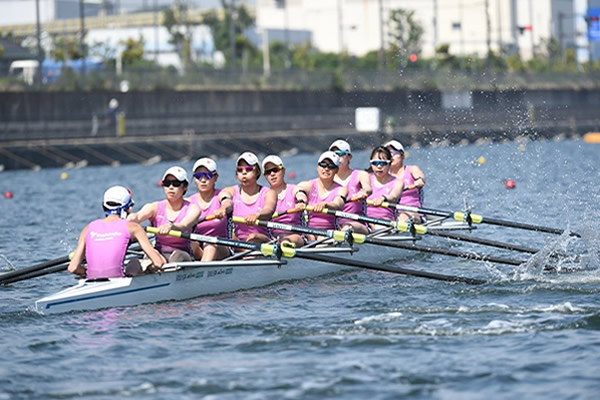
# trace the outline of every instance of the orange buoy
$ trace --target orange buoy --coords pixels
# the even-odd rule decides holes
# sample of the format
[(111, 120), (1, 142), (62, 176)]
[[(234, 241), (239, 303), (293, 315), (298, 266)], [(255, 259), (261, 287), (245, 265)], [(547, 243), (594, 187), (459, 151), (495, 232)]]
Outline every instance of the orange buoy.
[(296, 173), (294, 172), (289, 172), (288, 176), (290, 180), (291, 179), (296, 179)]
[(514, 180), (510, 179), (509, 179), (504, 182), (504, 184), (506, 189), (512, 189), (516, 188), (516, 183)]
[(5, 191), (3, 195), (4, 195), (4, 198), (9, 199), (13, 198), (14, 195), (13, 192), (9, 191)]
[(585, 143), (600, 143), (600, 132), (589, 132), (584, 135), (584, 139), (583, 137)]

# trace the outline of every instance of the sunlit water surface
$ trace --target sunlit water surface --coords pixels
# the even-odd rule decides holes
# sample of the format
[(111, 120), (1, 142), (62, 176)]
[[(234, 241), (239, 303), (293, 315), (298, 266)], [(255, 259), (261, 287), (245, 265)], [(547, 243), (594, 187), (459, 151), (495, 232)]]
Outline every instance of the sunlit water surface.
[[(428, 254), (394, 252), (381, 261), (402, 267), (487, 279), (488, 285), (470, 286), (360, 270), (222, 295), (133, 307), (42, 316), (30, 310), (34, 300), (75, 283), (65, 272), (0, 287), (0, 399), (79, 398), (209, 399), (354, 398), (393, 399), (403, 396), (413, 398), (595, 398), (600, 391), (600, 279), (598, 268), (598, 246), (600, 147), (576, 141), (562, 141), (410, 150), (409, 163), (418, 163), (427, 175), (426, 206), (439, 209), (460, 210), (469, 205), (481, 215), (574, 230), (584, 235), (582, 239), (483, 225), (472, 234), (544, 250), (524, 267), (509, 267)], [(108, 186), (122, 183), (132, 188), (138, 207), (163, 195), (156, 183), (170, 162), (150, 166), (92, 167), (76, 170), (11, 171), (0, 173), (0, 191), (14, 191), (14, 199), (0, 199), (0, 272), (67, 255), (74, 248), (80, 228), (101, 214), (101, 195)], [(422, 244), (524, 260), (527, 254), (425, 237)], [(287, 172), (296, 172), (295, 182), (315, 175), (316, 154), (286, 157)], [(579, 269), (573, 272), (539, 273), (553, 250), (570, 255), (551, 262)], [(218, 160), (221, 186), (233, 183), (234, 160)], [(352, 166), (365, 167), (369, 153), (355, 153)], [(515, 179), (516, 189), (506, 190), (504, 180)], [(476, 161), (481, 155), (487, 160), (483, 165)], [(61, 172), (68, 172), (68, 179), (60, 179)], [(189, 170), (193, 160), (181, 165)]]

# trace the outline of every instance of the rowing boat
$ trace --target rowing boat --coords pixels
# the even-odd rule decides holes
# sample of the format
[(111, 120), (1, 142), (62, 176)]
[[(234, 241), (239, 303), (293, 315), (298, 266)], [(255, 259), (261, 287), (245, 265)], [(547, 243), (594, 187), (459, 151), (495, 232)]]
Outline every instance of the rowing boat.
[[(165, 264), (162, 274), (148, 274), (134, 277), (108, 278), (91, 280), (81, 279), (76, 285), (35, 301), (35, 311), (44, 314), (127, 306), (173, 300), (183, 300), (201, 296), (212, 295), (265, 286), (279, 282), (311, 278), (355, 267), (314, 262), (297, 257), (286, 259), (264, 256), (254, 251), (252, 259), (234, 257), (222, 261), (204, 262), (182, 262)], [(323, 255), (337, 254), (348, 259), (381, 262), (393, 255), (395, 250), (364, 244), (354, 247), (339, 243), (325, 247), (306, 247), (296, 250), (298, 255), (318, 254)], [(379, 238), (391, 242), (411, 241), (415, 239), (405, 234), (390, 234), (382, 235), (374, 234)], [(438, 229), (447, 229), (458, 230), (465, 229), (465, 225), (450, 222), (450, 225), (439, 224)]]
[[(278, 282), (310, 278), (343, 270), (344, 266), (321, 264), (299, 259), (280, 259), (268, 257), (261, 257), (254, 259), (240, 259), (206, 262), (191, 262), (169, 263), (164, 266), (164, 272), (160, 274), (149, 274), (133, 277), (109, 278), (90, 280), (82, 279), (74, 286), (36, 301), (34, 310), (43, 314), (58, 313), (79, 310), (92, 310), (104, 308), (127, 306), (171, 300), (183, 300), (201, 296), (212, 295), (265, 286)], [(348, 247), (297, 250), (304, 253), (313, 252), (321, 254), (348, 253), (355, 250)]]

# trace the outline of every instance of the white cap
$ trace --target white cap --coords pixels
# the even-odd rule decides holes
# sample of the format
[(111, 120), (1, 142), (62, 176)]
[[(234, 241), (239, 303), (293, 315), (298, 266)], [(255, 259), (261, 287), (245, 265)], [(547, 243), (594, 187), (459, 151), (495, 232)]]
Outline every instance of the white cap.
[(346, 151), (347, 153), (351, 154), (351, 148), (348, 142), (344, 140), (340, 139), (339, 139), (335, 141), (329, 146), (329, 150), (331, 150), (334, 148), (336, 148), (342, 151)]
[(240, 160), (244, 160), (248, 165), (260, 165), (259, 161), (257, 157), (254, 153), (250, 152), (243, 152), (237, 159), (236, 164), (239, 164)]
[(397, 151), (405, 152), (404, 148), (402, 144), (396, 140), (390, 140), (383, 145), (383, 147), (391, 147), (395, 149)]
[(329, 159), (330, 160), (337, 166), (339, 166), (340, 159), (339, 156), (331, 151), (326, 151), (319, 156), (318, 163), (319, 163), (325, 159)]
[(113, 186), (105, 191), (103, 199), (103, 205), (106, 209), (113, 210), (128, 205), (133, 206), (132, 194), (130, 190), (122, 186)]
[(271, 163), (276, 165), (279, 166), (283, 166), (283, 162), (280, 157), (279, 157), (275, 155), (270, 155), (266, 157), (265, 157), (262, 162), (262, 169), (264, 170), (267, 163)]
[(200, 167), (204, 167), (209, 171), (212, 173), (216, 173), (217, 171), (217, 165), (215, 161), (210, 158), (206, 157), (204, 157), (199, 159), (194, 163), (192, 171), (194, 172)]
[(168, 175), (172, 175), (173, 176), (179, 181), (185, 181), (186, 183), (190, 183), (189, 182), (186, 171), (181, 167), (177, 166), (173, 166), (166, 170), (166, 171), (163, 175), (162, 180), (166, 180), (165, 179)]

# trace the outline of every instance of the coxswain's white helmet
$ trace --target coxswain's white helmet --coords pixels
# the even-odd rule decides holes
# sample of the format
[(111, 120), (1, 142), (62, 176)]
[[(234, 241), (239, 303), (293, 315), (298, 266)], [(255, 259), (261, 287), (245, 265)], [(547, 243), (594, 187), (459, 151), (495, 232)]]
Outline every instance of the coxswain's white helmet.
[(119, 215), (122, 218), (126, 218), (128, 209), (134, 206), (134, 202), (132, 198), (132, 194), (130, 190), (122, 186), (113, 186), (106, 190), (104, 194), (103, 207), (106, 216), (113, 214)]

